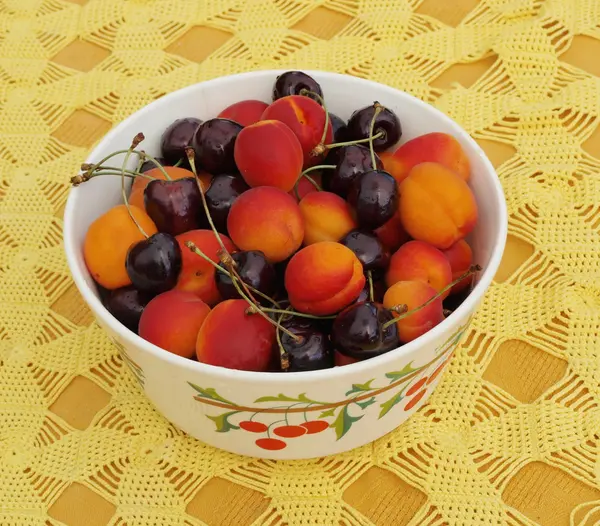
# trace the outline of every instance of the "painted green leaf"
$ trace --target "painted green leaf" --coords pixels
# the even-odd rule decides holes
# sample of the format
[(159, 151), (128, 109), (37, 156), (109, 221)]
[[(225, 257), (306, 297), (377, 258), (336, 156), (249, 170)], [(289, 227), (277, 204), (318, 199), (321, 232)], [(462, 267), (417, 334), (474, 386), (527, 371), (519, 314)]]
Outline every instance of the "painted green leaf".
[(394, 396), (385, 402), (380, 405), (381, 409), (378, 417), (379, 419), (386, 415), (390, 410), (404, 398), (404, 390), (402, 390), (394, 395)]
[(356, 417), (351, 416), (348, 411), (348, 406), (344, 406), (343, 409), (339, 413), (335, 421), (330, 427), (334, 427), (336, 432), (337, 440), (341, 439), (349, 430), (353, 423), (361, 419), (365, 415), (361, 415)]
[(330, 417), (335, 415), (335, 407), (332, 408), (324, 411), (319, 415), (319, 419), (320, 418)]
[(206, 416), (215, 423), (217, 432), (227, 432), (231, 430), (235, 430), (239, 429), (239, 426), (233, 425), (229, 420), (230, 417), (240, 412), (238, 411), (232, 411), (216, 416)]
[(233, 406), (237, 405), (232, 402), (222, 397), (216, 392), (214, 388), (208, 388), (204, 389), (188, 381), (188, 383), (191, 387), (198, 392), (198, 396), (212, 400), (219, 401)]
[(276, 396), (266, 396), (260, 397), (255, 400), (255, 403), (264, 402), (286, 401), (291, 402), (296, 402), (314, 404), (326, 404), (326, 402), (321, 402), (308, 398), (305, 393), (302, 393), (295, 398), (280, 393)]
[(413, 368), (412, 365), (412, 361), (401, 370), (397, 371), (389, 372), (384, 375), (393, 382), (419, 369)]
[(370, 387), (370, 384), (375, 380), (373, 379), (372, 379), (367, 382), (362, 384), (352, 384), (352, 389), (345, 393), (345, 397), (355, 393), (368, 391), (373, 389), (375, 389)]
[(375, 397), (373, 397), (366, 400), (358, 402), (355, 402), (356, 404), (364, 410), (365, 409), (372, 404), (375, 403)]

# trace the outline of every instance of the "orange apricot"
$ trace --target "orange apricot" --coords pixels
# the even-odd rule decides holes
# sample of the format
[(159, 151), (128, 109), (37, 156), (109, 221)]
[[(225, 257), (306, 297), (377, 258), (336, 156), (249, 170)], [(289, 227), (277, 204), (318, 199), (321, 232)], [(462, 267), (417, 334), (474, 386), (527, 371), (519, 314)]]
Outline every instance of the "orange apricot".
[(472, 231), (477, 221), (478, 209), (474, 195), (467, 183), (452, 171), (437, 163), (423, 163), (414, 167), (407, 178), (400, 185), (399, 216), (405, 230), (412, 238), (427, 242), (439, 249), (446, 249)]
[[(130, 285), (131, 281), (127, 273), (125, 264), (128, 251), (132, 245), (145, 239), (145, 237), (130, 216), (125, 204), (115, 206), (96, 219), (90, 226), (86, 233), (83, 246), (83, 254), (86, 265), (94, 280), (105, 288), (111, 290)], [(150, 236), (157, 232), (157, 228), (152, 220), (143, 209), (130, 205), (131, 213), (145, 233)]]
[(291, 305), (299, 311), (315, 315), (329, 315), (338, 312), (354, 301), (360, 294), (365, 284), (365, 279), (362, 265), (353, 251), (337, 242), (324, 241), (312, 244), (299, 251), (290, 259), (285, 272), (285, 285)]
[(395, 150), (392, 155), (393, 160), (388, 160), (389, 166), (384, 160), (383, 156), (381, 157), (386, 169), (400, 182), (406, 178), (413, 167), (424, 162), (436, 162), (451, 170), (464, 180), (468, 181), (470, 174), (470, 162), (460, 143), (451, 135), (439, 132), (434, 132), (419, 136), (405, 143)]
[[(438, 292), (450, 284), (452, 280), (452, 272), (450, 264), (442, 251), (425, 242), (413, 240), (404, 244), (392, 255), (386, 276), (386, 282), (389, 287), (400, 281), (409, 281), (413, 280), (422, 281), (430, 285)], [(449, 289), (441, 296), (442, 300), (450, 293)]]
[(330, 192), (321, 191), (309, 193), (300, 201), (299, 206), (303, 217), (305, 230), (303, 244), (308, 245), (323, 241), (338, 241), (352, 230), (358, 227), (353, 215), (349, 204), (338, 195)]
[(302, 150), (299, 140), (290, 128), (282, 122), (275, 120), (263, 120), (243, 128), (238, 134), (234, 148), (234, 158), (237, 166), (242, 176), (248, 185), (252, 187), (265, 186), (272, 186), (288, 192), (293, 188), (302, 170), (303, 158)]
[[(427, 305), (412, 313), (406, 313), (401, 315), (395, 314), (396, 317), (403, 316), (396, 322), (401, 343), (407, 343), (426, 333), (444, 319), (442, 301), (439, 297)], [(409, 312), (424, 304), (436, 295), (436, 290), (429, 285), (421, 281), (399, 281), (389, 288), (384, 296), (383, 303), (385, 307), (390, 308), (400, 305), (406, 305)]]
[(172, 353), (191, 359), (195, 354), (197, 336), (200, 329), (210, 311), (210, 307), (193, 293), (173, 289), (157, 296), (150, 301), (142, 313), (139, 324), (139, 335), (146, 340)]
[[(216, 285), (215, 276), (216, 268), (200, 256), (194, 253), (184, 244), (188, 241), (193, 242), (201, 251), (213, 261), (218, 263), (221, 247), (213, 231), (209, 230), (199, 229), (186, 232), (175, 237), (181, 249), (182, 257), (182, 268), (175, 289), (185, 291), (192, 292), (211, 307), (222, 299)], [(235, 247), (227, 236), (220, 234), (221, 239), (230, 253), (235, 251)]]
[(410, 236), (406, 233), (398, 216), (396, 213), (394, 216), (380, 227), (374, 230), (375, 234), (386, 248), (391, 252), (393, 252), (399, 248), (403, 244), (410, 240)]
[[(138, 176), (134, 179), (128, 201), (129, 203), (142, 209), (145, 209), (144, 198), (144, 190), (151, 180), (145, 177)], [(165, 166), (164, 169), (172, 180), (194, 177), (193, 172), (187, 169), (179, 167)], [(205, 172), (200, 171), (198, 174), (203, 190), (206, 191), (209, 187), (212, 176)], [(157, 179), (165, 180), (166, 178), (162, 171), (158, 168), (154, 168), (145, 172), (147, 176)]]
[[(473, 262), (473, 254), (470, 246), (463, 238), (442, 252), (448, 260), (452, 271), (452, 280), (454, 281), (470, 269)], [(467, 288), (472, 284), (474, 275), (470, 275), (453, 286), (450, 292), (452, 294), (457, 293)]]
[(242, 100), (227, 107), (218, 114), (218, 118), (222, 118), (232, 120), (244, 126), (248, 126), (257, 122), (260, 120), (263, 113), (268, 106), (268, 104), (262, 101), (256, 100)]
[(275, 338), (275, 327), (267, 320), (258, 314), (247, 314), (249, 304), (244, 300), (225, 300), (214, 307), (207, 317), (198, 334), (196, 344), (196, 355), (199, 362), (234, 369), (250, 371), (267, 371), (271, 363)]
[(269, 262), (274, 263), (281, 262), (293, 254), (301, 245), (304, 235), (304, 224), (298, 203), (289, 194), (282, 190), (271, 186), (262, 186), (247, 190), (236, 199), (231, 207), (227, 221), (227, 228), (233, 242), (240, 250), (258, 250), (264, 253)]
[[(325, 127), (326, 117), (325, 109), (311, 98), (299, 95), (289, 95), (276, 100), (263, 112), (262, 119), (271, 119), (285, 123), (298, 138), (302, 148), (304, 159), (304, 168), (315, 165), (323, 158), (325, 154), (318, 156), (311, 153), (315, 147), (321, 143)], [(325, 144), (331, 143), (333, 138), (332, 124), (329, 120), (325, 140)]]

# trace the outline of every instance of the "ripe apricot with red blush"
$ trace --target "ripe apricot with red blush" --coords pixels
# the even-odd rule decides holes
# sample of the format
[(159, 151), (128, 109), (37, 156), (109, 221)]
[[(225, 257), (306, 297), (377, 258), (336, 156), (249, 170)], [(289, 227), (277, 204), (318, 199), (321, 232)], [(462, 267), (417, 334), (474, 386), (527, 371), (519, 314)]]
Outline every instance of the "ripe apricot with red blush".
[(394, 216), (380, 227), (374, 230), (375, 234), (386, 248), (391, 252), (393, 252), (398, 249), (401, 245), (410, 240), (410, 236), (406, 233), (397, 213)]
[[(305, 197), (307, 194), (319, 191), (317, 187), (305, 177), (301, 177), (297, 184), (297, 188), (290, 190), (289, 194), (293, 197), (298, 201)], [(322, 187), (322, 175), (316, 170), (310, 173), (310, 178), (316, 182), (319, 187)], [(299, 196), (295, 195), (297, 190), (298, 195)]]
[(399, 216), (405, 230), (414, 239), (424, 241), (442, 250), (447, 248), (470, 233), (477, 223), (478, 209), (473, 192), (464, 180), (449, 169), (438, 163), (423, 163), (414, 167), (400, 185)]
[(386, 308), (391, 308), (400, 305), (407, 305), (408, 312), (401, 315), (395, 314), (396, 317), (403, 316), (396, 322), (401, 343), (407, 343), (424, 334), (444, 320), (442, 302), (439, 297), (424, 307), (410, 314), (410, 312), (433, 298), (436, 294), (436, 290), (429, 285), (421, 281), (399, 281), (389, 288), (385, 294), (383, 303)]
[[(463, 238), (454, 244), (449, 248), (443, 251), (443, 253), (449, 262), (452, 272), (452, 280), (455, 280), (468, 271), (473, 263), (473, 254), (470, 246)], [(452, 294), (458, 293), (471, 286), (473, 279), (473, 274), (465, 278), (453, 286), (450, 292)]]
[(197, 336), (210, 311), (210, 307), (193, 293), (173, 289), (157, 296), (149, 302), (142, 313), (139, 324), (139, 335), (146, 340), (174, 354), (192, 359), (195, 353)]
[(233, 242), (240, 250), (258, 250), (264, 253), (270, 263), (280, 262), (291, 256), (301, 245), (304, 235), (304, 224), (299, 206), (295, 199), (283, 190), (269, 186), (262, 186), (248, 190), (239, 196), (231, 207), (227, 222), (227, 228)]
[(352, 250), (337, 242), (324, 241), (312, 244), (299, 251), (290, 259), (285, 272), (285, 285), (291, 305), (298, 311), (316, 315), (329, 315), (338, 312), (351, 303), (358, 297), (365, 284), (362, 264)]
[(262, 120), (244, 128), (238, 134), (234, 148), (234, 156), (235, 162), (242, 176), (248, 185), (252, 187), (265, 186), (272, 186), (288, 192), (293, 188), (302, 171), (303, 159), (302, 148), (298, 139), (291, 129), (285, 123), (275, 120)]
[(273, 345), (275, 341), (275, 327), (267, 320), (258, 314), (247, 314), (249, 304), (244, 300), (226, 300), (215, 306), (207, 317), (197, 336), (196, 347), (196, 355), (199, 362), (231, 369), (250, 371), (267, 371), (271, 362)]
[[(386, 276), (386, 282), (389, 287), (400, 281), (409, 281), (413, 280), (422, 281), (430, 285), (438, 292), (449, 285), (452, 280), (452, 272), (450, 264), (442, 251), (425, 242), (413, 240), (404, 244), (392, 255)], [(449, 289), (441, 296), (442, 300), (450, 293)]]
[(249, 99), (237, 102), (227, 107), (218, 114), (218, 118), (222, 118), (232, 120), (244, 126), (249, 126), (259, 121), (268, 104), (262, 101)]
[(441, 164), (455, 173), (464, 180), (468, 181), (470, 174), (470, 162), (464, 150), (458, 141), (451, 135), (439, 132), (434, 132), (419, 136), (403, 144), (393, 152), (392, 159), (388, 159), (388, 164), (382, 159), (387, 171), (389, 163), (390, 173), (400, 182), (406, 178), (413, 167), (424, 162), (433, 162)]
[(358, 226), (352, 215), (352, 211), (349, 204), (338, 195), (330, 192), (320, 191), (310, 193), (301, 200), (299, 206), (303, 217), (305, 230), (303, 244), (308, 245), (323, 241), (338, 241)]
[[(324, 108), (311, 98), (298, 95), (290, 95), (276, 100), (263, 112), (262, 119), (272, 119), (285, 123), (298, 138), (303, 152), (304, 168), (318, 164), (325, 156), (325, 152), (317, 156), (310, 153), (321, 143), (326, 122), (326, 113)], [(327, 120), (327, 131), (325, 137), (325, 144), (331, 143), (333, 138), (333, 131), (331, 122)]]
[[(211, 306), (220, 301), (221, 296), (216, 285), (215, 276), (216, 268), (200, 256), (192, 252), (184, 243), (192, 241), (199, 249), (215, 263), (219, 263), (219, 253), (221, 247), (214, 233), (210, 230), (199, 229), (186, 232), (176, 236), (182, 255), (182, 266), (177, 284), (175, 288), (179, 290), (191, 292)], [(227, 236), (220, 234), (221, 239), (229, 252), (235, 251), (235, 246)]]

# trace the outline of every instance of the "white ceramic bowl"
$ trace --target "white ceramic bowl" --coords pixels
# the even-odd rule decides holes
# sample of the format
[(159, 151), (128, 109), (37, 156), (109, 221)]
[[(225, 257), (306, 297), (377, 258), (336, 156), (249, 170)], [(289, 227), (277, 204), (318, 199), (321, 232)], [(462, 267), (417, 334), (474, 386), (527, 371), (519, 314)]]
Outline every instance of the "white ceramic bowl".
[[(377, 439), (396, 428), (424, 403), (439, 381), (440, 374), (464, 332), (498, 268), (504, 248), (507, 229), (507, 213), (502, 189), (492, 165), (474, 140), (452, 120), (431, 106), (405, 93), (384, 85), (350, 76), (307, 70), (322, 86), (329, 110), (347, 120), (353, 110), (378, 101), (399, 115), (403, 130), (401, 143), (427, 132), (446, 132), (456, 137), (467, 153), (472, 165), (471, 186), (477, 198), (480, 215), (475, 231), (470, 238), (477, 263), (483, 267), (473, 291), (454, 313), (422, 337), (384, 355), (351, 365), (307, 373), (258, 373), (224, 369), (195, 362), (166, 352), (126, 329), (103, 306), (83, 259), (82, 247), (85, 234), (91, 222), (121, 200), (119, 178), (107, 176), (93, 180), (71, 190), (64, 217), (64, 237), (67, 260), (79, 291), (138, 379), (142, 389), (160, 413), (185, 432), (210, 445), (239, 454), (272, 459), (298, 459), (330, 455), (352, 449)], [(112, 151), (128, 148), (134, 135), (141, 131), (147, 138), (140, 147), (152, 154), (158, 155), (161, 133), (174, 119), (186, 117), (211, 118), (232, 103), (248, 98), (269, 101), (276, 76), (283, 72), (266, 70), (224, 77), (193, 85), (165, 96), (143, 108), (110, 131), (85, 162), (96, 162)], [(294, 438), (279, 437), (273, 432), (284, 425), (291, 435), (303, 422), (321, 422), (306, 425), (310, 432)]]

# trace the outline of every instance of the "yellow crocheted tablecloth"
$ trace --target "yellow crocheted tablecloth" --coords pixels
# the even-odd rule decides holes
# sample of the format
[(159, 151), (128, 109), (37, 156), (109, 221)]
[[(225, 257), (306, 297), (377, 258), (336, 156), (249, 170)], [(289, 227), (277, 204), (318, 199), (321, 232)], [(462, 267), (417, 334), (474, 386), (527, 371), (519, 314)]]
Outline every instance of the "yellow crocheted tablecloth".
[[(54, 526), (343, 525), (425, 525), (589, 526), (600, 524), (600, 82), (600, 0), (0, 0), (0, 525)], [(114, 348), (93, 321), (71, 281), (63, 253), (60, 227), (70, 180), (89, 150), (113, 125), (158, 96), (198, 81), (240, 71), (275, 67), (324, 69), (362, 76), (409, 91), (451, 115), (477, 139), (494, 162), (506, 193), (511, 220), (505, 259), (466, 340), (427, 407), (394, 432), (373, 444), (332, 459), (294, 462), (259, 461), (220, 452), (183, 435), (152, 409)]]

